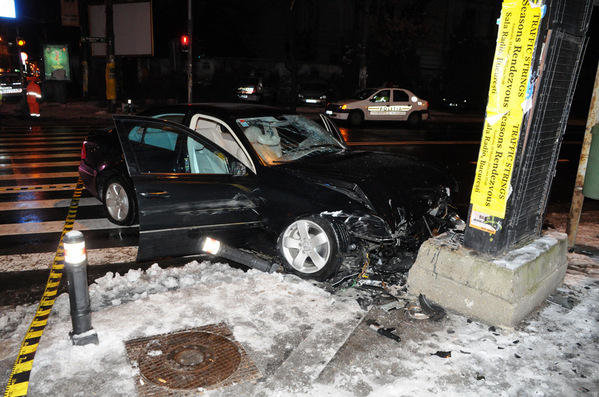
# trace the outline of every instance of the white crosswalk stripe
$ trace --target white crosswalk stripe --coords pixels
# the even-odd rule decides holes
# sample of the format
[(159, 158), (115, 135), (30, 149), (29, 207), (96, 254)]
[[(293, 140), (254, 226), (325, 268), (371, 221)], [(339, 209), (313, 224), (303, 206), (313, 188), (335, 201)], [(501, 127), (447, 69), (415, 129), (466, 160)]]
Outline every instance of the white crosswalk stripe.
[[(77, 180), (81, 145), (90, 129), (84, 126), (54, 127), (33, 127), (30, 131), (13, 127), (7, 129), (0, 126), (1, 133), (0, 138), (0, 272), (26, 270), (43, 267), (55, 250)], [(83, 231), (87, 241), (97, 258), (118, 258), (121, 262), (134, 260), (137, 242), (137, 227), (120, 227), (105, 219), (102, 202), (86, 193), (80, 200), (74, 229)], [(119, 258), (119, 251), (126, 254)], [(101, 248), (94, 249), (94, 243)]]

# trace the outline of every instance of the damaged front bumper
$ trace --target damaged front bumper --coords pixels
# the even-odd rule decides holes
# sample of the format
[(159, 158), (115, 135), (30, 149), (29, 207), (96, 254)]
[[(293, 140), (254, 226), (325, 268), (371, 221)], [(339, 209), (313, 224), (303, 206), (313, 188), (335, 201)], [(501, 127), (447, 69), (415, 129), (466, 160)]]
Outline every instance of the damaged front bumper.
[(344, 229), (351, 238), (362, 240), (373, 243), (382, 244), (399, 244), (399, 238), (392, 231), (388, 224), (381, 218), (377, 216), (369, 214), (356, 215), (347, 213), (342, 211), (336, 211), (334, 212), (322, 212), (319, 216), (329, 219), (332, 223), (342, 225)]

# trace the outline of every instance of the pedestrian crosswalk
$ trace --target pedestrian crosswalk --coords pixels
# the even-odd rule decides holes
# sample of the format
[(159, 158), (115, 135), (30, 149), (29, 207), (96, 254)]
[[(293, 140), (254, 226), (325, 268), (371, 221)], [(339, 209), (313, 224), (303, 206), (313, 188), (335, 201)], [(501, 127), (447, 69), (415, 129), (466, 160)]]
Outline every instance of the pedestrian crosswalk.
[[(78, 167), (82, 142), (93, 127), (87, 125), (70, 123), (62, 127), (60, 125), (0, 128), (0, 272), (47, 268), (51, 263), (47, 261), (48, 254), (56, 250), (78, 176)], [(106, 218), (100, 201), (85, 191), (80, 202), (74, 229), (83, 231), (90, 256), (101, 264), (116, 260), (122, 262), (135, 260), (138, 231), (138, 227), (120, 227), (109, 222)]]

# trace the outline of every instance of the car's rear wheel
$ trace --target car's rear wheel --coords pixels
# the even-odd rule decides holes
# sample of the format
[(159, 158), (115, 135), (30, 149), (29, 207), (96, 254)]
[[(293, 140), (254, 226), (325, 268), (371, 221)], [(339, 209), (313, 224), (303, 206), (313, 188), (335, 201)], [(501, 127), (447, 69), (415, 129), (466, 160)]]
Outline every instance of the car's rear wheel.
[(105, 186), (103, 201), (108, 219), (113, 223), (123, 226), (133, 224), (136, 216), (136, 204), (134, 194), (131, 188), (118, 177), (112, 177)]
[(363, 123), (364, 117), (363, 113), (361, 111), (355, 110), (350, 112), (348, 117), (350, 126), (359, 126)]
[(297, 220), (289, 225), (283, 232), (279, 238), (279, 249), (283, 257), (283, 263), (286, 270), (304, 278), (320, 280), (325, 280), (337, 271), (341, 263), (343, 257), (340, 250), (339, 236), (334, 227), (329, 221), (318, 217), (310, 217)]
[(408, 118), (408, 124), (413, 127), (420, 125), (422, 118), (421, 114), (413, 112), (413, 113), (410, 114)]

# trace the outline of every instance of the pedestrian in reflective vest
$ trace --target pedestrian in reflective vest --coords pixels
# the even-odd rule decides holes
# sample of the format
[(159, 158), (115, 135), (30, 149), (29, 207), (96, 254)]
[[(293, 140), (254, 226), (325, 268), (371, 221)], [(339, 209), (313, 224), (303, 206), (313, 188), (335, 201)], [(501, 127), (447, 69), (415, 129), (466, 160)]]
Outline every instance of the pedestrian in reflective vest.
[(38, 101), (41, 97), (41, 90), (39, 86), (35, 81), (35, 77), (28, 77), (29, 82), (27, 88), (27, 100), (29, 111), (30, 117), (40, 117), (40, 107)]

